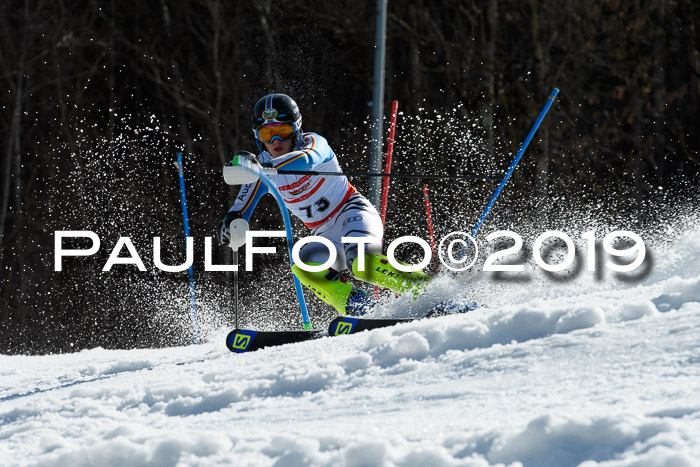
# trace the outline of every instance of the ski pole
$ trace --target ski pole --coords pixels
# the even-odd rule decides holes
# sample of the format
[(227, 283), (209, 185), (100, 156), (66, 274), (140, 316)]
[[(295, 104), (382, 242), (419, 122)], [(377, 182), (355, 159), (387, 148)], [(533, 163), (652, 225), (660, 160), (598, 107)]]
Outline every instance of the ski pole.
[(235, 325), (234, 329), (238, 329), (238, 278), (239, 280), (238, 272), (239, 258), (237, 249), (233, 249), (233, 264), (235, 267), (233, 274), (234, 274), (234, 283), (233, 287), (234, 291), (234, 311)]
[(289, 170), (283, 169), (263, 168), (263, 173), (267, 175), (275, 175), (279, 174), (294, 175), (334, 176), (361, 177), (383, 177), (388, 178), (417, 179), (435, 179), (458, 180), (500, 180), (500, 176), (485, 174), (451, 175), (447, 174), (408, 174), (386, 173), (345, 172), (308, 171), (300, 170)]
[[(177, 161), (175, 165), (178, 171), (180, 188), (182, 211), (183, 215), (185, 238), (189, 238), (189, 232), (188, 217), (186, 199), (182, 157), (182, 153), (177, 153)], [(199, 344), (198, 332), (197, 325), (196, 306), (195, 287), (193, 273), (193, 267), (191, 264), (188, 269), (192, 314), (191, 312), (193, 327), (193, 339), (195, 344)]]
[[(535, 123), (531, 129), (518, 153), (510, 165), (504, 176), (481, 215), (478, 221), (470, 233), (471, 237), (474, 238), (477, 232), (483, 223), (487, 215), (493, 206), (497, 198), (510, 177), (523, 154), (559, 92), (559, 88), (554, 88), (544, 107), (538, 117)], [(465, 254), (470, 242), (468, 237), (466, 243), (463, 247), (457, 259), (461, 259)]]

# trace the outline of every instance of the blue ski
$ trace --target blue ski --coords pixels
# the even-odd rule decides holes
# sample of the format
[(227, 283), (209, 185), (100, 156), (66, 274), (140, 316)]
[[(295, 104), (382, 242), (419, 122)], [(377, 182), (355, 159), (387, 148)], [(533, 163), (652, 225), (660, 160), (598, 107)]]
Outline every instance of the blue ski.
[(410, 318), (373, 318), (338, 317), (331, 321), (327, 333), (318, 331), (260, 331), (237, 329), (230, 332), (226, 339), (226, 345), (229, 350), (235, 353), (243, 353), (255, 351), (263, 348), (311, 340), (329, 335), (330, 336), (346, 335), (360, 332), (414, 321), (418, 319), (437, 317), (458, 313), (465, 313), (478, 307), (473, 304), (457, 304), (457, 302), (447, 302), (437, 306), (424, 317)]
[(230, 332), (226, 339), (226, 345), (229, 350), (236, 353), (241, 353), (255, 351), (267, 347), (281, 345), (289, 343), (300, 342), (323, 336), (324, 333), (313, 331), (257, 331), (251, 330), (237, 329)]

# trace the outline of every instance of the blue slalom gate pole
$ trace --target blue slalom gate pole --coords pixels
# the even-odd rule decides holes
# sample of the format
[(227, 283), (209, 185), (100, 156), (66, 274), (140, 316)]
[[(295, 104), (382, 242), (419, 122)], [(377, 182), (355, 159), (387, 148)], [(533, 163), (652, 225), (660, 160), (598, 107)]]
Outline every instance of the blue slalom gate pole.
[[(279, 207), (283, 217), (287, 242), (288, 252), (290, 263), (290, 267), (294, 265), (292, 252), (294, 245), (294, 239), (292, 229), (292, 222), (282, 197), (273, 181), (262, 171), (260, 166), (240, 157), (235, 157), (233, 161), (233, 167), (228, 167), (224, 166), (224, 178), (228, 184), (235, 185), (249, 183), (257, 178), (268, 188), (268, 192), (273, 195)], [(305, 330), (313, 330), (303, 293), (302, 285), (296, 276), (292, 274), (296, 292), (303, 320)], [(252, 174), (253, 178), (249, 180), (241, 181), (232, 181), (227, 179), (226, 170), (234, 167), (244, 173)]]
[[(293, 232), (291, 228), (292, 224), (288, 211), (280, 194), (276, 186), (268, 176), (259, 171), (258, 175), (263, 184), (267, 186), (269, 192), (274, 196), (281, 211), (283, 217), (285, 228), (290, 266), (294, 266), (292, 251), (294, 244)], [(302, 286), (298, 278), (292, 273), (296, 292), (303, 320), (305, 330), (311, 330), (313, 329), (304, 298)]]
[[(182, 210), (184, 223), (184, 229), (186, 240), (190, 237), (189, 230), (187, 206), (186, 199), (182, 157), (182, 153), (177, 153), (177, 159), (176, 166), (178, 171), (180, 188)], [(195, 287), (193, 273), (193, 267), (191, 264), (188, 270), (190, 290), (192, 315), (193, 335), (194, 343), (199, 345), (196, 309)]]
[[(470, 233), (471, 237), (474, 238), (477, 232), (483, 223), (487, 215), (490, 211), (505, 185), (510, 177), (541, 123), (559, 92), (559, 88), (554, 88), (544, 107), (538, 117), (535, 123), (531, 129), (518, 153), (510, 165), (504, 176), (481, 215), (478, 221)], [(467, 239), (467, 244), (463, 247), (458, 259), (461, 259), (466, 253), (466, 249), (468, 248), (470, 239)]]

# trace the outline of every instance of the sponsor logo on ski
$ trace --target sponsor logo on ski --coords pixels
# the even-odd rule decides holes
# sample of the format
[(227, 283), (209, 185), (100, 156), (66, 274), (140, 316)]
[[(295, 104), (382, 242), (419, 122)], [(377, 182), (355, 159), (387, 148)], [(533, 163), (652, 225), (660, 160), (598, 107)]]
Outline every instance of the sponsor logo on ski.
[(248, 346), (250, 344), (251, 336), (247, 335), (244, 335), (239, 334), (235, 335), (234, 340), (232, 344), (232, 348), (240, 350), (245, 350)]
[(336, 330), (335, 335), (346, 335), (351, 333), (353, 327), (353, 323), (340, 321), (338, 324)]

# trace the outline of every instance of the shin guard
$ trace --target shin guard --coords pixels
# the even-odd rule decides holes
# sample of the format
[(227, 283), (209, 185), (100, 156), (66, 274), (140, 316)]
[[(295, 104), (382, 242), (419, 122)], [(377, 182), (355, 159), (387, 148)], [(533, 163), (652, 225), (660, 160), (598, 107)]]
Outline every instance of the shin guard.
[(360, 280), (382, 287), (387, 288), (397, 293), (401, 294), (412, 293), (415, 298), (424, 290), (431, 277), (422, 271), (408, 272), (399, 271), (390, 264), (387, 257), (383, 255), (369, 253), (364, 255), (364, 271), (359, 271), (359, 260), (355, 260), (352, 265), (353, 274)]

